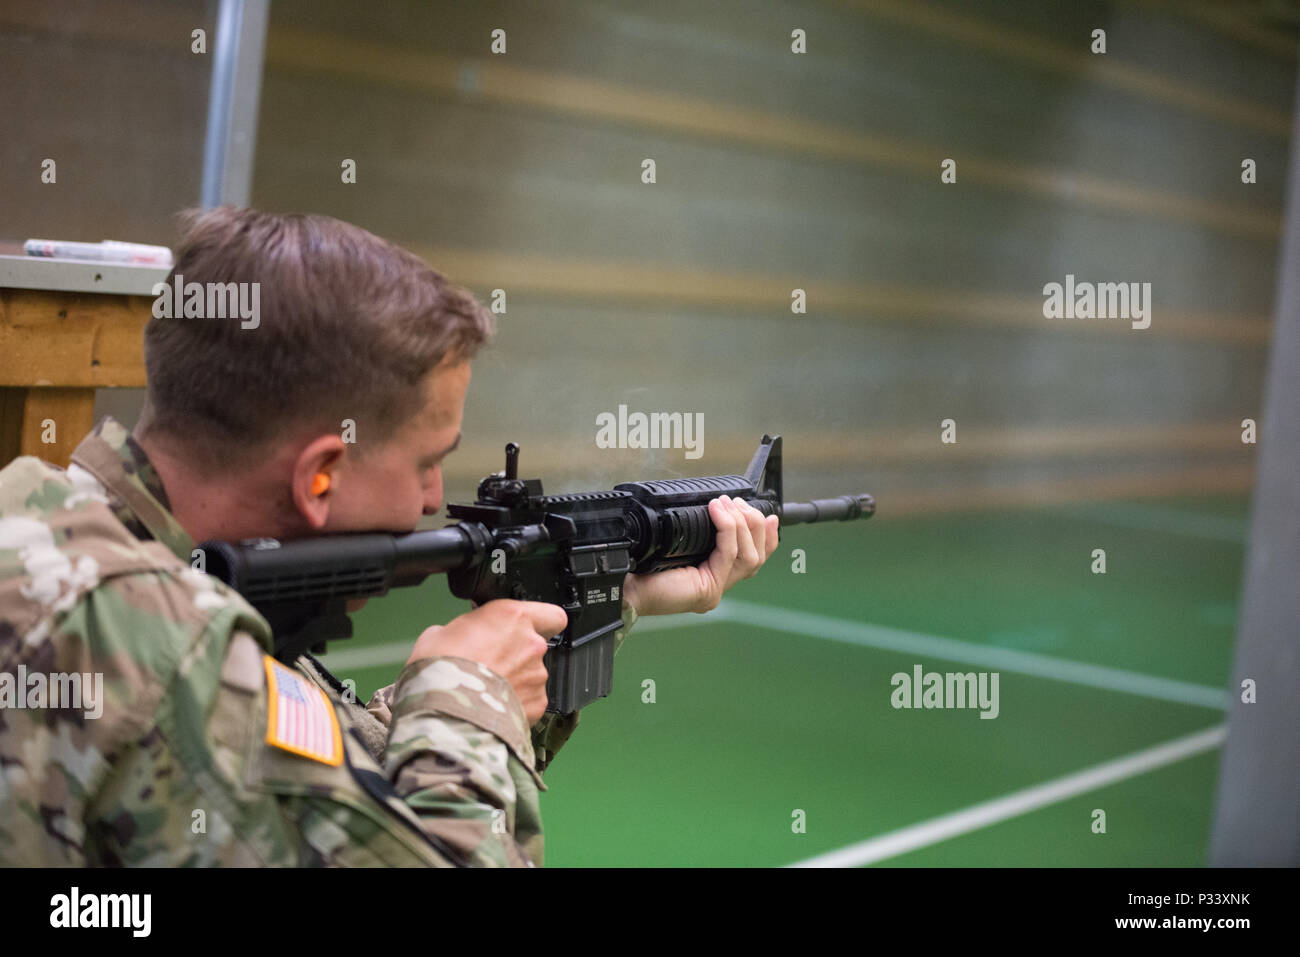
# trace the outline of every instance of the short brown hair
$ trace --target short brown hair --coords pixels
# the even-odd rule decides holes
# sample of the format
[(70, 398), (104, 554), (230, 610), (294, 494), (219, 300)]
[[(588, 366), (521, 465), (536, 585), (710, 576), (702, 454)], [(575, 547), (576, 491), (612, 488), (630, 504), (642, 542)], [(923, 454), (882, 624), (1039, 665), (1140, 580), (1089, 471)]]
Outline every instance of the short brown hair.
[(279, 214), (228, 206), (181, 213), (182, 232), (169, 285), (178, 274), (185, 283), (259, 283), (259, 323), (246, 329), (237, 318), (150, 318), (143, 337), (148, 391), (142, 426), (204, 453), (207, 465), (239, 459), (271, 438), (307, 426), (337, 431), (346, 417), (356, 421), (359, 449), (384, 442), (423, 405), (422, 381), (444, 359), (469, 359), (493, 333), (492, 317), (467, 291), (455, 286), (415, 255), (358, 227), (321, 215)]

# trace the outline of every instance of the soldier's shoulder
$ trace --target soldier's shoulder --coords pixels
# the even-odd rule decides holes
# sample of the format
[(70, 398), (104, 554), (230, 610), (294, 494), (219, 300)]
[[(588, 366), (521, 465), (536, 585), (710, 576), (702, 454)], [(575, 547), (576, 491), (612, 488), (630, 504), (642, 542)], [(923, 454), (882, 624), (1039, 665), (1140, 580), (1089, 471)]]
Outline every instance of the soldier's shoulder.
[(81, 647), (79, 655), (95, 659), (120, 657), (144, 664), (156, 674), (172, 673), (203, 635), (215, 635), (222, 647), (235, 627), (261, 631), (259, 617), (237, 593), (187, 564), (160, 542), (137, 539), (115, 514), (105, 489), (92, 475), (74, 464), (66, 471), (31, 457), (21, 457), (0, 470), (0, 635), (19, 640), (28, 658), (46, 641)]
[(32, 456), (19, 456), (0, 469), (0, 515), (25, 515), (29, 517), (38, 518), (60, 508), (64, 500), (75, 491), (65, 470)]
[(121, 548), (140, 543), (114, 514), (109, 493), (96, 477), (75, 463), (63, 469), (31, 456), (22, 456), (0, 469), (0, 548), (24, 547), (50, 538), (57, 547), (65, 545), (74, 550), (103, 547), (110, 542)]

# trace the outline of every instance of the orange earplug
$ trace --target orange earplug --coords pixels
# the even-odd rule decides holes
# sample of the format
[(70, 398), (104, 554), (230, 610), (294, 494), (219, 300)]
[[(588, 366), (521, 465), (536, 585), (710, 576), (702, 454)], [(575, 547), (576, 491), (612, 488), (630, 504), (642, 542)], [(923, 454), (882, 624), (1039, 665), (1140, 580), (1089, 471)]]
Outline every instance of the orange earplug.
[(325, 473), (316, 473), (312, 482), (311, 491), (314, 496), (320, 496), (330, 488), (330, 477)]

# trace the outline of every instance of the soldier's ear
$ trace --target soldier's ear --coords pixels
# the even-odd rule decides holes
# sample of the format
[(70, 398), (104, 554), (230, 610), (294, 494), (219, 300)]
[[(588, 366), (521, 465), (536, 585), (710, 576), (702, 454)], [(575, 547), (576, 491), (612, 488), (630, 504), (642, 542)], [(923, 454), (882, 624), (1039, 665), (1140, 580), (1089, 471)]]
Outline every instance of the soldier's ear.
[(307, 443), (295, 458), (291, 475), (292, 497), (296, 510), (311, 529), (318, 532), (328, 519), (332, 496), (336, 494), (339, 487), (339, 465), (346, 446), (338, 434), (328, 433), (319, 436)]

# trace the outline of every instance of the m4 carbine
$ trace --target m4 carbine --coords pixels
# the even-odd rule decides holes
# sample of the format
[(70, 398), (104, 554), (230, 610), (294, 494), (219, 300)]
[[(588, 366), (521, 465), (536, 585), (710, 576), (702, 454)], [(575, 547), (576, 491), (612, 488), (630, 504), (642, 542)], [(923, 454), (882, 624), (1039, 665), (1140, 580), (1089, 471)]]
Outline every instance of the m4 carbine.
[(547, 602), (564, 607), (570, 622), (563, 633), (551, 639), (546, 654), (548, 711), (569, 714), (611, 691), (616, 630), (622, 625), (622, 587), (628, 572), (646, 573), (702, 563), (713, 550), (717, 533), (708, 514), (708, 502), (722, 495), (741, 498), (765, 515), (776, 514), (783, 525), (871, 517), (875, 507), (872, 495), (848, 495), (805, 503), (783, 502), (780, 436), (764, 435), (745, 474), (618, 484), (613, 490), (544, 495), (540, 479), (518, 479), (518, 445), (507, 444), (505, 470), (482, 479), (474, 505), (449, 505), (448, 512), (459, 524), (401, 535), (348, 533), (282, 543), (273, 539), (251, 539), (240, 544), (212, 541), (201, 544), (207, 572), (234, 588), (269, 621), (275, 636), (275, 657), (289, 663), (308, 648), (319, 653), (326, 642), (352, 636), (346, 609), (348, 601), (384, 595), (390, 588), (418, 585), (431, 575), (446, 573), (453, 595), (479, 603), (501, 598)]

